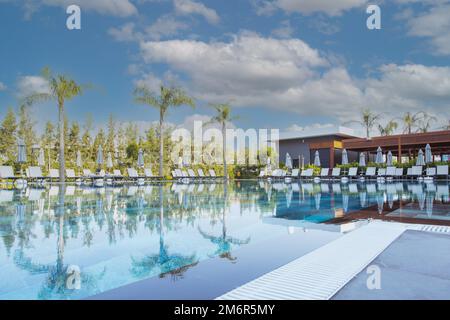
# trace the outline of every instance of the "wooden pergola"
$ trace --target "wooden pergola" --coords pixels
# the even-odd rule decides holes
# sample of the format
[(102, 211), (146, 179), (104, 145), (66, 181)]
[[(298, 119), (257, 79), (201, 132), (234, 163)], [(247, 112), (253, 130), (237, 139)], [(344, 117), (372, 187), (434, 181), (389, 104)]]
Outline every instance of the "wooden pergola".
[(424, 151), (426, 145), (430, 143), (433, 155), (437, 155), (450, 154), (450, 130), (439, 131), (424, 133), (405, 134), (397, 135), (375, 137), (370, 139), (362, 138), (349, 139), (343, 140), (343, 147), (348, 150), (359, 152), (376, 153), (378, 146), (382, 148), (384, 152), (391, 151), (394, 156), (397, 156), (401, 163), (401, 156), (407, 156), (410, 158), (416, 157), (420, 148)]

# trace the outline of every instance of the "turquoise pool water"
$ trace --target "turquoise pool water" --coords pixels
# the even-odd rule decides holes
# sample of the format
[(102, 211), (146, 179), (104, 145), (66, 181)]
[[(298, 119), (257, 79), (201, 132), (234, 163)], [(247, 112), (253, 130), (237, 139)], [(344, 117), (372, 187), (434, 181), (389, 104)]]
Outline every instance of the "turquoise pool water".
[[(165, 184), (140, 187), (130, 186), (98, 189), (72, 186), (52, 186), (46, 189), (0, 190), (0, 299), (81, 299), (151, 277), (171, 277), (175, 282), (187, 270), (194, 268), (203, 261), (216, 257), (233, 261), (233, 253), (241, 248), (272, 239), (275, 244), (277, 237), (299, 230), (316, 229), (320, 232), (330, 232), (326, 221), (342, 218), (364, 210), (394, 218), (403, 217), (450, 221), (449, 184), (390, 183), (386, 184), (271, 183), (252, 181), (239, 181), (226, 184)], [(343, 228), (336, 228), (334, 232), (344, 232)]]

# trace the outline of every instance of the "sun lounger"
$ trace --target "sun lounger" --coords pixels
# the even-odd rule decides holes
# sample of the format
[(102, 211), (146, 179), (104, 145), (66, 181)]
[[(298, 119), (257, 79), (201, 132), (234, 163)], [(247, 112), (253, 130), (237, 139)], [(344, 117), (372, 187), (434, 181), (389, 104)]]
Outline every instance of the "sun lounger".
[(449, 176), (449, 166), (447, 165), (440, 165), (436, 167), (436, 174), (437, 178), (441, 179), (445, 179), (448, 180)]
[(418, 178), (422, 177), (422, 175), (423, 171), (422, 166), (414, 166), (410, 168), (408, 168), (407, 173), (407, 177), (410, 178)]
[(333, 168), (331, 178), (334, 180), (339, 179), (341, 174), (341, 168)]
[(374, 167), (367, 167), (365, 175), (365, 178), (370, 179), (372, 179), (376, 177), (376, 168)]
[(301, 174), (301, 179), (305, 180), (309, 180), (313, 178), (314, 171), (310, 167), (310, 169), (303, 170)]
[(402, 179), (404, 176), (404, 169), (402, 168), (396, 168), (395, 173), (395, 178), (398, 179)]
[(12, 166), (0, 166), (0, 179), (3, 180), (16, 180), (21, 178), (22, 177), (16, 176), (15, 175)]
[(57, 169), (50, 169), (49, 172), (49, 177), (50, 181), (54, 181), (59, 180), (60, 176), (59, 175), (59, 170)]
[(266, 173), (265, 170), (260, 170), (260, 172), (258, 176), (258, 179), (262, 179), (266, 177)]
[(396, 175), (396, 167), (390, 166), (386, 168), (386, 170), (385, 175), (388, 180), (392, 180)]
[(300, 169), (293, 169), (291, 173), (291, 178), (294, 179), (298, 179), (299, 177), (299, 175)]
[(322, 168), (320, 174), (320, 178), (323, 180), (328, 180), (330, 178), (329, 173), (329, 168)]
[(164, 177), (154, 176), (152, 170), (150, 168), (146, 168), (145, 170), (144, 168), (144, 174), (145, 178), (149, 179), (150, 180), (162, 180), (163, 178)]
[(37, 182), (38, 183), (42, 183), (45, 179), (45, 178), (42, 173), (42, 171), (40, 167), (28, 167), (26, 171), (27, 178), (31, 181)]
[(210, 169), (209, 171), (210, 177), (215, 179), (219, 179), (223, 178), (222, 176), (218, 176), (215, 171), (214, 169)]
[(436, 167), (430, 167), (426, 169), (426, 171), (424, 180), (430, 182), (432, 182), (436, 176)]
[(144, 178), (139, 175), (136, 169), (132, 168), (127, 168), (128, 178), (131, 180), (129, 181), (135, 182), (139, 185), (144, 185), (145, 183), (145, 182)]

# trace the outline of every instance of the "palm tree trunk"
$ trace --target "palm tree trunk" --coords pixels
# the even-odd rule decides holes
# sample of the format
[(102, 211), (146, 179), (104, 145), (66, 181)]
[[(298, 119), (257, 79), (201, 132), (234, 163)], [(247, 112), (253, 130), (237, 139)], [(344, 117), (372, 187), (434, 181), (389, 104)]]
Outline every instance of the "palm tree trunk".
[(225, 180), (228, 180), (228, 174), (226, 158), (226, 125), (225, 120), (222, 124), (222, 128), (223, 144), (223, 158), (224, 172), (224, 176)]
[(65, 158), (64, 131), (64, 105), (61, 101), (59, 104), (59, 177), (60, 183), (64, 183), (65, 181)]
[(164, 149), (163, 136), (163, 127), (164, 115), (162, 109), (160, 111), (160, 121), (159, 126), (160, 140), (159, 165), (159, 176), (162, 177), (163, 175), (163, 162), (164, 152), (163, 147)]

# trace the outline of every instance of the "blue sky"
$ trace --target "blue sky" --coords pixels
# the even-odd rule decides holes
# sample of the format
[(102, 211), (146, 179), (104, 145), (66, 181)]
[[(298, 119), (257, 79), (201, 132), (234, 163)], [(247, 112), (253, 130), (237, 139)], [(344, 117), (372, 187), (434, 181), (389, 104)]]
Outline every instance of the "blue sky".
[[(240, 127), (275, 128), (298, 130), (340, 124), (356, 117), (364, 106), (384, 114), (384, 122), (396, 117), (407, 111), (425, 110), (440, 118), (435, 127), (442, 126), (450, 117), (450, 0), (408, 0), (378, 1), (382, 11), (382, 30), (369, 31), (366, 26), (366, 0), (360, 0), (108, 0), (89, 1), (45, 0), (0, 0), (1, 47), (0, 54), (0, 116), (8, 106), (16, 107), (21, 96), (33, 91), (45, 90), (45, 85), (38, 75), (43, 66), (50, 66), (55, 72), (68, 74), (79, 82), (93, 84), (94, 88), (66, 105), (70, 119), (83, 121), (88, 113), (92, 114), (97, 125), (103, 125), (111, 112), (121, 121), (139, 121), (143, 124), (157, 120), (157, 112), (147, 107), (134, 105), (131, 93), (135, 85), (144, 83), (155, 90), (160, 82), (184, 86), (198, 101), (197, 109), (181, 108), (171, 112), (168, 121), (189, 126), (193, 119), (205, 119), (212, 114), (207, 103), (231, 101), (239, 118), (234, 124)], [(79, 4), (82, 11), (82, 30), (69, 31), (66, 27), (66, 6), (73, 3)], [(40, 127), (49, 119), (56, 121), (56, 107), (51, 104), (33, 106), (33, 115)]]

